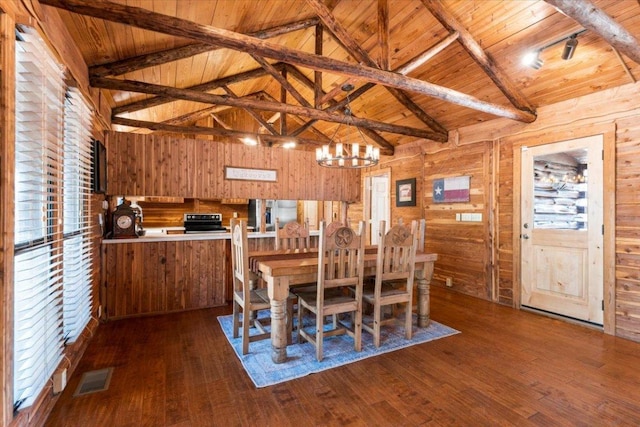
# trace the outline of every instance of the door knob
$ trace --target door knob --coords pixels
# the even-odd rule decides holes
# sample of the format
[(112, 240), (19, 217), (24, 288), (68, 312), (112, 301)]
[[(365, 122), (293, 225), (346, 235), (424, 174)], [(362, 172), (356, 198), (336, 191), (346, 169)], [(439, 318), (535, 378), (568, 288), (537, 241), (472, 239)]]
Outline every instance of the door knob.
[(521, 238), (525, 239), (529, 239), (529, 236), (526, 234), (521, 234)]

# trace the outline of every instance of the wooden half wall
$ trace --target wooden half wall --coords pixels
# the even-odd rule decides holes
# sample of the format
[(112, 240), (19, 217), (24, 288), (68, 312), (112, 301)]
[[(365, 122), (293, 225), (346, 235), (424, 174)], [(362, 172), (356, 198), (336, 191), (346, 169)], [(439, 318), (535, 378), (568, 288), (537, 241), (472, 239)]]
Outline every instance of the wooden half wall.
[[(354, 202), (360, 199), (360, 170), (327, 168), (316, 165), (314, 152), (257, 146), (200, 139), (182, 139), (173, 137), (112, 132), (106, 132), (105, 137), (107, 152), (107, 194), (112, 195), (162, 196), (209, 199), (243, 198), (248, 199), (275, 199), (324, 200)], [(251, 180), (233, 180), (225, 178), (225, 167), (273, 170), (277, 177), (275, 182)]]

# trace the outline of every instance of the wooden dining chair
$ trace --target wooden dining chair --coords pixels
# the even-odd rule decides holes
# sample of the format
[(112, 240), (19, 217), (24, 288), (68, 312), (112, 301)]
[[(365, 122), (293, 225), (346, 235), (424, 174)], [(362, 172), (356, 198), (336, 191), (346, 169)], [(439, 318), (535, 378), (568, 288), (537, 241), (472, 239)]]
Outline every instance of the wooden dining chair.
[(350, 227), (350, 220), (349, 220), (345, 223), (341, 221), (337, 220), (334, 220), (326, 224), (326, 234), (330, 236), (331, 235), (339, 228), (345, 226)]
[[(353, 229), (343, 225), (335, 230), (332, 234), (328, 235), (325, 220), (320, 223), (320, 235), (319, 242), (317, 286), (316, 292), (302, 292), (298, 294), (298, 331), (299, 341), (309, 341), (315, 346), (317, 361), (323, 361), (323, 341), (325, 337), (347, 333), (354, 338), (354, 350), (361, 351), (362, 294), (364, 268), (365, 240), (364, 221), (360, 222), (357, 233)], [(307, 311), (313, 314), (315, 318), (315, 324), (313, 330), (303, 327), (304, 315)], [(329, 325), (325, 325), (326, 316), (332, 316), (333, 322)], [(349, 321), (339, 317), (344, 313), (351, 313)], [(354, 288), (355, 292), (349, 292), (349, 288)]]
[(372, 333), (375, 347), (380, 347), (380, 329), (383, 324), (397, 321), (394, 317), (384, 320), (382, 318), (382, 307), (391, 305), (400, 304), (405, 304), (405, 319), (404, 326), (406, 339), (412, 339), (412, 316), (413, 286), (415, 271), (415, 257), (419, 232), (417, 220), (412, 222), (410, 227), (399, 223), (386, 232), (386, 223), (383, 219), (380, 223), (380, 230), (381, 236), (378, 245), (375, 281), (373, 287), (366, 287), (363, 291), (363, 302), (373, 307), (373, 321), (363, 320), (362, 328), (366, 331)]
[(311, 246), (309, 228), (309, 222), (308, 218), (301, 224), (295, 221), (289, 222), (280, 227), (280, 219), (276, 217), (276, 233), (275, 248), (276, 250), (285, 249), (309, 249)]
[[(242, 327), (242, 354), (247, 354), (249, 350), (249, 342), (270, 338), (270, 333), (265, 327), (270, 324), (270, 317), (259, 318), (258, 311), (270, 309), (270, 301), (266, 287), (255, 289), (251, 282), (255, 279), (249, 267), (247, 225), (245, 220), (240, 221), (233, 219), (231, 223), (231, 252), (233, 279), (233, 338), (239, 337), (240, 324)], [(250, 330), (253, 326), (258, 332), (250, 336)], [(292, 312), (288, 307), (287, 314), (290, 320)], [(288, 327), (289, 333), (292, 328)]]

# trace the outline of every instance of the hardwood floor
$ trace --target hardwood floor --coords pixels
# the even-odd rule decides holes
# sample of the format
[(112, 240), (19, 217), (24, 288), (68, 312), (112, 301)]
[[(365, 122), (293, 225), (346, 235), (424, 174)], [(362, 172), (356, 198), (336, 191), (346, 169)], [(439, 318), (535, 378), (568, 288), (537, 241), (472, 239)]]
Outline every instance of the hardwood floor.
[[(116, 321), (101, 325), (48, 421), (46, 426), (256, 426), (337, 425), (372, 426), (495, 426), (499, 425), (538, 426), (640, 426), (640, 344), (606, 335), (599, 331), (530, 313), (515, 310), (439, 288), (432, 288), (432, 319), (462, 331), (458, 335), (411, 347), (271, 387), (256, 390), (220, 330), (216, 317), (230, 312), (230, 308), (193, 311), (179, 314)], [(77, 397), (72, 396), (83, 372), (110, 366), (115, 367), (108, 391)]]

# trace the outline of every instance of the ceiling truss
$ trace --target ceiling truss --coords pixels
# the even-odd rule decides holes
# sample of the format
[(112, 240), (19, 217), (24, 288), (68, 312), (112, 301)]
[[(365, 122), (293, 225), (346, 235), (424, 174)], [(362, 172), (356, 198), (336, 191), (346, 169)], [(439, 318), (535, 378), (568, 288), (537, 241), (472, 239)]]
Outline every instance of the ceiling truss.
[[(108, 64), (94, 66), (89, 69), (91, 85), (96, 88), (136, 92), (154, 96), (143, 100), (113, 108), (112, 123), (157, 131), (229, 136), (239, 134), (246, 136), (248, 132), (179, 125), (184, 119), (158, 123), (127, 119), (123, 115), (180, 99), (216, 105), (203, 111), (214, 114), (220, 106), (243, 108), (259, 123), (265, 134), (258, 134), (262, 140), (278, 143), (294, 137), (304, 144), (317, 145), (318, 141), (304, 139), (299, 136), (307, 129), (318, 131), (312, 127), (318, 121), (354, 124), (379, 146), (384, 154), (392, 154), (394, 146), (378, 133), (387, 132), (444, 142), (448, 139), (448, 131), (412, 100), (411, 93), (419, 93), (479, 111), (524, 122), (532, 122), (536, 118), (534, 109), (516, 87), (465, 29), (436, 0), (421, 0), (425, 7), (450, 33), (446, 38), (402, 66), (390, 71), (389, 47), (388, 0), (378, 0), (378, 41), (380, 56), (376, 61), (350, 35), (321, 0), (305, 0), (318, 17), (246, 34), (242, 34), (156, 13), (148, 10), (109, 2), (94, 2), (90, 0), (39, 0), (44, 4), (81, 14), (175, 36), (193, 39), (195, 43), (178, 48), (143, 55)], [(187, 88), (178, 88), (110, 77), (188, 57), (196, 54), (222, 48), (227, 48), (249, 53), (258, 64), (259, 68)], [(501, 105), (481, 100), (466, 94), (407, 76), (409, 72), (430, 59), (455, 41), (459, 42), (508, 99), (511, 105)], [(424, 124), (425, 128), (394, 125), (354, 116), (348, 117), (341, 112), (345, 105), (377, 85), (381, 85), (403, 106)], [(229, 87), (235, 83), (260, 77), (269, 75), (279, 83), (282, 89), (279, 101), (265, 97), (239, 96)], [(270, 42), (265, 39), (316, 26), (316, 55), (294, 50)], [(346, 98), (338, 99), (341, 85), (326, 94), (322, 88), (322, 73), (331, 73), (342, 76), (345, 82), (366, 81)], [(353, 64), (322, 56), (322, 31), (327, 31), (359, 64)], [(289, 76), (311, 89), (315, 98), (310, 102), (290, 83)], [(315, 82), (311, 81), (297, 67), (313, 69)], [(295, 129), (288, 129), (287, 116), (302, 124)], [(271, 119), (264, 120), (258, 111), (275, 113)], [(278, 117), (281, 121), (279, 130), (271, 125)], [(222, 95), (209, 93), (216, 89), (224, 90)], [(271, 64), (266, 58), (279, 61)], [(290, 97), (297, 102), (286, 101)]]

